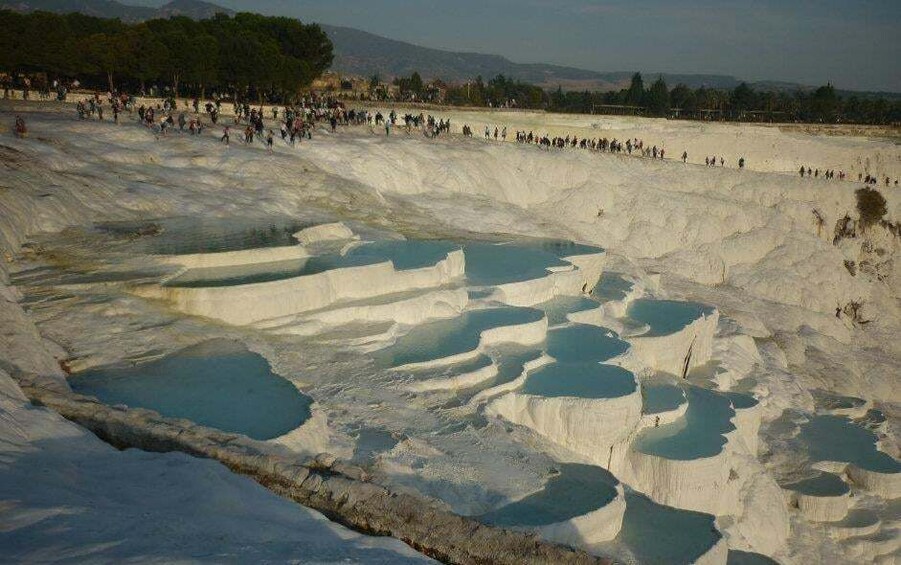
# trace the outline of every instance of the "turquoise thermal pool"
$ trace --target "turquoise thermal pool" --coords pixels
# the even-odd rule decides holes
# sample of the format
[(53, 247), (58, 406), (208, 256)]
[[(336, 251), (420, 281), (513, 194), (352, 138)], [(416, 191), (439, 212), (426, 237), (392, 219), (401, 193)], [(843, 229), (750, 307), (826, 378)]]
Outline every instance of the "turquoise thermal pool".
[(865, 470), (881, 473), (901, 473), (901, 463), (886, 453), (878, 450), (876, 446), (876, 437), (871, 431), (855, 424), (847, 418), (839, 416), (824, 416), (812, 417), (808, 422), (801, 425), (799, 439), (806, 445), (810, 461), (835, 461), (851, 463)]
[(493, 286), (541, 278), (548, 275), (548, 268), (572, 268), (571, 264), (560, 258), (569, 255), (599, 253), (603, 249), (566, 242), (543, 241), (534, 243), (496, 243), (468, 242), (464, 244), (464, 252), (466, 259), (466, 277), (469, 284), (475, 286)]
[(826, 497), (834, 497), (844, 495), (850, 491), (850, 487), (835, 474), (823, 472), (819, 472), (815, 476), (793, 483), (784, 486), (785, 489), (811, 496)]
[(93, 396), (108, 404), (122, 404), (155, 410), (164, 416), (189, 419), (199, 424), (246, 435), (254, 439), (264, 440), (280, 436), (300, 426), (311, 416), (312, 399), (299, 392), (293, 384), (272, 372), (268, 363), (261, 355), (248, 351), (241, 343), (225, 340), (213, 340), (180, 351), (154, 361), (133, 366), (97, 368), (75, 374), (68, 381), (77, 393)]
[(616, 486), (619, 482), (607, 471), (597, 466), (571, 463), (560, 465), (559, 473), (547, 481), (543, 489), (518, 501), (506, 505), (478, 517), (481, 522), (503, 526), (542, 526), (561, 522), (585, 514), (605, 506), (617, 496)]
[(634, 284), (617, 273), (604, 272), (599, 281), (591, 293), (592, 297), (601, 302), (618, 301), (625, 299), (627, 295), (632, 289)]
[(675, 460), (689, 460), (715, 456), (721, 451), (726, 442), (724, 434), (735, 429), (730, 420), (735, 414), (728, 397), (716, 392), (689, 385), (686, 389), (688, 405), (685, 415), (675, 422), (642, 431), (633, 446), (639, 452)]
[(626, 315), (634, 321), (646, 325), (649, 329), (640, 337), (656, 337), (670, 335), (681, 330), (699, 318), (710, 315), (714, 312), (713, 308), (698, 303), (666, 300), (638, 299), (631, 303), (627, 310)]
[(654, 383), (642, 385), (643, 401), (643, 408), (642, 410), (644, 414), (657, 414), (674, 410), (683, 404), (687, 402), (686, 395), (683, 389), (677, 385), (661, 383)]
[(650, 563), (683, 564), (693, 563), (719, 541), (722, 536), (716, 529), (713, 516), (705, 513), (683, 510), (657, 504), (637, 492), (626, 490), (626, 506), (621, 530), (614, 540), (600, 544), (596, 547), (602, 554), (614, 556), (619, 563)]
[(138, 250), (146, 253), (172, 255), (221, 252), (296, 245), (293, 233), (315, 224), (314, 222), (281, 217), (267, 217), (257, 218), (237, 217), (223, 218), (198, 216), (172, 218), (143, 222), (116, 222), (97, 224), (96, 230), (118, 236), (132, 237), (136, 235), (143, 236), (133, 244)]
[(629, 348), (628, 343), (619, 339), (610, 329), (584, 324), (574, 324), (549, 331), (547, 339), (547, 351), (549, 355), (560, 361), (587, 362), (594, 361), (598, 362), (607, 360), (625, 353)]
[(547, 397), (569, 397), (595, 399), (614, 398), (628, 395), (636, 390), (634, 375), (621, 367), (596, 363), (565, 363), (557, 362), (542, 367), (529, 374), (521, 390), (525, 394)]

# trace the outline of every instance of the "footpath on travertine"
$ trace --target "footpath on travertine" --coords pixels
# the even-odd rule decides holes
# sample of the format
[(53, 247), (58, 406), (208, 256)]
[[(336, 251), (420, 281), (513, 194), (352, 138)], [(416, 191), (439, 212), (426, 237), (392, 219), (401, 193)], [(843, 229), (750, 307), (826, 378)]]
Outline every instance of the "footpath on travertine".
[(227, 433), (197, 425), (190, 421), (163, 417), (151, 410), (110, 407), (93, 398), (69, 392), (54, 379), (44, 379), (19, 375), (17, 379), (22, 391), (36, 405), (48, 407), (68, 419), (89, 429), (99, 437), (118, 448), (135, 448), (155, 452), (182, 452), (193, 456), (217, 460), (233, 471), (249, 476), (271, 491), (321, 512), (329, 518), (355, 530), (372, 535), (388, 535), (401, 540), (422, 553), (446, 563), (473, 564), (487, 563), (508, 564), (608, 564), (609, 560), (543, 541), (534, 534), (489, 526), (444, 510), (425, 498), (405, 493), (395, 493), (371, 481), (364, 470), (325, 453), (304, 461), (270, 453), (260, 443), (237, 434)]

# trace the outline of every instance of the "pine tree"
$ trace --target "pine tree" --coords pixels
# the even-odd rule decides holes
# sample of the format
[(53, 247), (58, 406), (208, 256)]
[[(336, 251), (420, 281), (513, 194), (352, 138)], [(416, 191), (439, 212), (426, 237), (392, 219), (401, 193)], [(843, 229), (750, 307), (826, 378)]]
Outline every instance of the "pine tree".
[(670, 96), (665, 82), (662, 77), (658, 77), (651, 87), (646, 96), (646, 105), (650, 114), (656, 116), (668, 116), (670, 108)]
[(632, 77), (630, 86), (627, 93), (626, 100), (627, 104), (634, 105), (641, 105), (643, 102), (645, 93), (642, 76), (637, 71)]

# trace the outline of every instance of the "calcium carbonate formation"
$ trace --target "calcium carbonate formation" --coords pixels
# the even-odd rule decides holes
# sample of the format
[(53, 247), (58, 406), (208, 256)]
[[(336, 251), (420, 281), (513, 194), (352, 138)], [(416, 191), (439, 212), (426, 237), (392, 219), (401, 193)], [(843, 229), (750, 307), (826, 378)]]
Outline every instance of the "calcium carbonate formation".
[[(855, 206), (850, 194), (822, 192), (771, 172), (701, 171), (673, 164), (450, 141), (385, 140), (352, 135), (325, 148), (312, 144), (301, 161), (285, 159), (277, 175), (250, 150), (236, 151), (227, 163), (202, 154), (186, 162), (181, 148), (137, 140), (124, 129), (84, 143), (85, 169), (71, 165), (69, 141), (56, 145), (31, 137), (14, 150), (0, 139), (15, 190), (0, 191), (0, 242), (7, 259), (1, 270), (1, 417), (15, 424), (0, 432), (8, 445), (29, 446), (35, 429), (91, 443), (52, 415), (29, 410), (12, 376), (54, 392), (54, 401), (83, 415), (85, 405), (65, 400), (71, 389), (98, 397), (118, 423), (170, 430), (168, 417), (259, 439), (272, 458), (327, 456), (331, 465), (353, 465), (381, 488), (428, 497), (444, 520), (455, 514), (625, 562), (724, 563), (746, 559), (805, 561), (805, 556), (891, 563), (899, 557), (897, 502), (901, 489), (892, 405), (897, 399), (890, 340), (897, 325), (897, 266), (873, 266), (870, 279), (846, 267), (896, 259), (900, 243), (877, 225), (865, 240), (823, 232)], [(213, 447), (199, 427), (179, 442), (206, 446), (213, 458), (233, 459), (241, 441), (225, 438)], [(388, 560), (421, 558), (399, 544), (380, 544)], [(184, 463), (186, 484), (197, 484), (198, 462)], [(81, 125), (61, 125), (61, 136), (78, 135)], [(22, 486), (26, 473), (13, 470), (8, 483)], [(224, 490), (239, 497), (248, 487), (233, 483)], [(177, 217), (182, 210), (197, 210), (197, 218)], [(44, 448), (49, 461), (66, 458)], [(175, 465), (174, 457), (147, 465)], [(14, 527), (34, 535), (22, 519)], [(28, 497), (31, 508), (47, 502)]]

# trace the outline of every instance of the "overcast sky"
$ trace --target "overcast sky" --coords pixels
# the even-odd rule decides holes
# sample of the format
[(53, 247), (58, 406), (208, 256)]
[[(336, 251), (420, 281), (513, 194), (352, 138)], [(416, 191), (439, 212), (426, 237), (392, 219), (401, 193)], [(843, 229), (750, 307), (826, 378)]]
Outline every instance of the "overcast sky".
[[(601, 71), (628, 71), (730, 74), (746, 80), (781, 80), (816, 85), (831, 82), (839, 88), (901, 91), (901, 0), (695, 0), (615, 0), (606, 2), (578, 0), (217, 0), (213, 2), (234, 9), (297, 17), (302, 20), (348, 26), (424, 46), (504, 55), (515, 62), (553, 63)], [(161, 5), (167, 0), (122, 0), (132, 4)]]

